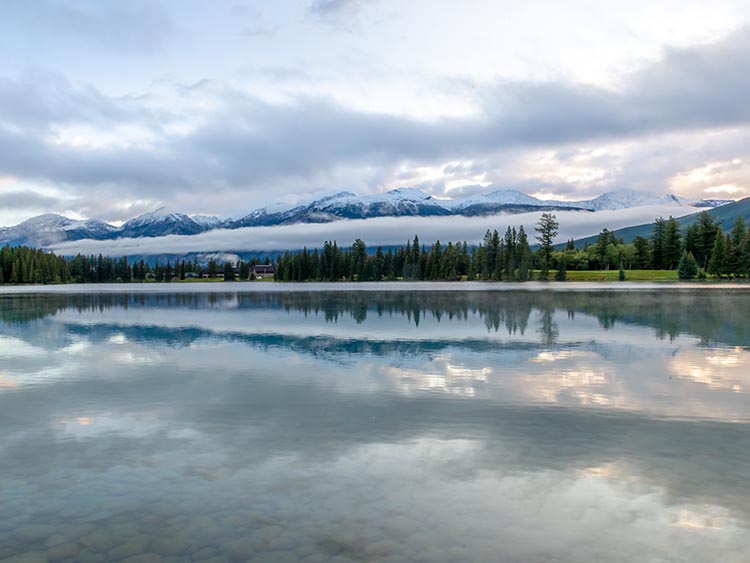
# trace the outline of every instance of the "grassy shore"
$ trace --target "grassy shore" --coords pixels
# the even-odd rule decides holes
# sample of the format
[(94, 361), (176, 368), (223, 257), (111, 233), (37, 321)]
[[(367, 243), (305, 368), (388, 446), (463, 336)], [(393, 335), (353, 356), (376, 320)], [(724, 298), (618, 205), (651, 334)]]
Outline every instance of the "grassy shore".
[[(678, 281), (678, 272), (675, 270), (625, 270), (625, 281)], [(618, 281), (619, 277), (619, 270), (597, 271), (569, 271), (567, 273), (567, 281)], [(550, 271), (550, 279), (554, 279), (555, 271)]]
[[(664, 282), (678, 282), (678, 272), (674, 270), (625, 270), (625, 281)], [(567, 270), (567, 282), (619, 282), (619, 270), (600, 271), (596, 270), (576, 271)], [(183, 280), (173, 279), (170, 283), (224, 283), (224, 278), (190, 278)], [(260, 279), (250, 282), (272, 283), (276, 280), (271, 277)], [(540, 272), (534, 269), (531, 273), (531, 281), (537, 280)], [(549, 277), (550, 282), (554, 281), (556, 270), (550, 270)], [(708, 278), (711, 282), (731, 281), (727, 279), (720, 280), (715, 278)], [(245, 283), (251, 280), (236, 280), (228, 283)], [(149, 280), (144, 283), (160, 283), (153, 280)], [(405, 281), (401, 277), (394, 281)], [(467, 281), (464, 275), (461, 281)], [(308, 283), (314, 283), (310, 279)]]

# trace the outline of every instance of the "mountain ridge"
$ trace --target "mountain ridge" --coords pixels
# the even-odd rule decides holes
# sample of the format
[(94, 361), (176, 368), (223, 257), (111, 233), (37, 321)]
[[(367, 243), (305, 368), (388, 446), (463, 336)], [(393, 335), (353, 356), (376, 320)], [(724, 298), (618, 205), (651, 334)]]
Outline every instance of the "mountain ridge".
[(385, 193), (359, 196), (346, 190), (299, 205), (273, 204), (253, 211), (237, 219), (223, 219), (213, 216), (197, 215), (169, 212), (163, 207), (128, 220), (118, 227), (97, 219), (75, 220), (56, 214), (46, 214), (34, 217), (11, 227), (0, 228), (0, 245), (27, 245), (45, 247), (57, 243), (84, 239), (107, 240), (122, 238), (150, 238), (168, 235), (193, 235), (216, 229), (236, 229), (246, 227), (286, 225), (298, 223), (325, 223), (347, 219), (365, 219), (379, 217), (393, 217), (480, 216), (504, 213), (512, 214), (533, 211), (571, 210), (585, 212), (625, 209), (647, 205), (680, 205), (696, 207), (715, 207), (729, 203), (724, 200), (691, 200), (671, 194), (660, 196), (632, 190), (605, 193), (593, 199), (576, 201), (543, 200), (513, 189), (506, 189), (455, 199), (439, 199), (417, 188), (398, 188)]
[[(750, 223), (750, 197), (708, 209), (704, 208), (692, 214), (676, 218), (682, 230), (698, 221), (700, 214), (704, 211), (708, 212), (716, 224), (720, 225), (726, 233), (731, 229), (738, 216), (742, 217), (746, 222)], [(652, 235), (654, 223), (650, 222), (612, 230), (617, 239), (621, 239), (626, 243), (630, 243), (638, 236), (648, 238)], [(576, 248), (582, 248), (597, 241), (598, 235), (594, 235), (574, 240)], [(567, 243), (558, 243), (555, 248), (563, 248)]]

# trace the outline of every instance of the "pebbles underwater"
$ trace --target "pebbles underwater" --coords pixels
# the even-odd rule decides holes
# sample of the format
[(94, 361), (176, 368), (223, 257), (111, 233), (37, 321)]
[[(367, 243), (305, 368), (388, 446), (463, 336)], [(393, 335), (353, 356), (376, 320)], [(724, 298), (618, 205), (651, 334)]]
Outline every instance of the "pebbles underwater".
[[(355, 294), (283, 295), (84, 296), (0, 301), (0, 563), (344, 562), (437, 563), (508, 561), (750, 561), (750, 492), (746, 487), (750, 455), (750, 351), (742, 345), (750, 331), (749, 294), (666, 296), (619, 295), (464, 294)], [(684, 310), (695, 315), (670, 317), (664, 312)]]

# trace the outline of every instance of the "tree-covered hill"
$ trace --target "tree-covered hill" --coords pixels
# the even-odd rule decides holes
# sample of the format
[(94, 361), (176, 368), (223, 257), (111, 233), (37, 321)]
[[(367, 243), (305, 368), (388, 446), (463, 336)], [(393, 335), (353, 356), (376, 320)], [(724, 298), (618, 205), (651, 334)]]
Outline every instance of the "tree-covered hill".
[[(750, 198), (746, 198), (739, 201), (705, 211), (713, 218), (715, 224), (719, 224), (726, 233), (731, 230), (738, 216), (742, 217), (746, 223), (750, 223)], [(653, 223), (648, 223), (615, 230), (614, 234), (617, 239), (621, 239), (626, 243), (631, 243), (638, 237), (649, 238), (653, 230)], [(702, 211), (676, 219), (683, 230), (698, 221)], [(582, 248), (587, 245), (591, 245), (597, 242), (598, 235), (588, 237), (576, 240), (574, 245), (578, 248)], [(558, 249), (566, 244), (557, 244)]]

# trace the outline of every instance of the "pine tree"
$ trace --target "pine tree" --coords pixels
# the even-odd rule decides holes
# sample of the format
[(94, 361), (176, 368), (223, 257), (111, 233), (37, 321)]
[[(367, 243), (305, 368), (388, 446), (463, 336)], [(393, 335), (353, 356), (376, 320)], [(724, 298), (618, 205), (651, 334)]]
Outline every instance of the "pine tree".
[(223, 267), (224, 277), (224, 281), (227, 282), (231, 281), (235, 281), (234, 267), (231, 262), (226, 262)]
[(666, 222), (662, 217), (655, 220), (652, 230), (651, 243), (652, 267), (654, 269), (664, 269), (664, 254), (663, 247)]
[(635, 267), (638, 269), (648, 269), (651, 262), (650, 249), (648, 240), (641, 236), (637, 236), (633, 241), (635, 252)]
[(567, 271), (566, 262), (563, 256), (559, 261), (557, 270), (555, 276), (555, 281), (566, 281), (567, 277)]
[(744, 261), (743, 256), (746, 233), (746, 225), (743, 216), (737, 216), (730, 237), (731, 245), (731, 249), (727, 249), (728, 272), (734, 275), (744, 275)]
[(676, 268), (680, 258), (682, 250), (680, 229), (679, 224), (675, 218), (671, 216), (665, 221), (662, 245), (662, 252), (663, 268), (672, 270)]
[(711, 256), (708, 265), (708, 273), (716, 277), (722, 277), (726, 271), (726, 242), (721, 227), (719, 226), (716, 232), (714, 245), (711, 251)]
[(518, 275), (517, 279), (520, 281), (527, 281), (530, 277), (532, 265), (532, 253), (524, 227), (520, 226), (518, 233), (518, 240), (516, 248), (516, 253), (518, 257)]
[(559, 234), (559, 225), (554, 214), (546, 213), (542, 213), (540, 218), (535, 227), (536, 232), (538, 233), (536, 238), (539, 244), (540, 262), (541, 265), (539, 277), (540, 280), (547, 280), (549, 275), (549, 268), (552, 261), (552, 255), (554, 239)]
[(719, 227), (713, 223), (713, 218), (704, 210), (699, 216), (698, 223), (697, 242), (694, 256), (700, 267), (707, 271), (708, 265), (715, 242), (715, 240)]
[(686, 250), (685, 249), (678, 266), (678, 278), (681, 280), (687, 280), (695, 278), (698, 274), (699, 270), (699, 266), (692, 253)]

